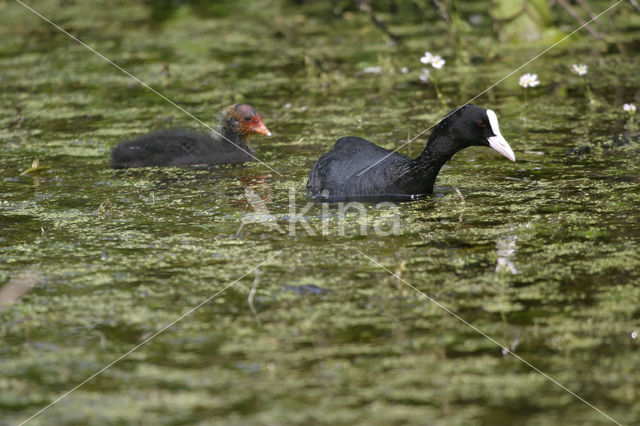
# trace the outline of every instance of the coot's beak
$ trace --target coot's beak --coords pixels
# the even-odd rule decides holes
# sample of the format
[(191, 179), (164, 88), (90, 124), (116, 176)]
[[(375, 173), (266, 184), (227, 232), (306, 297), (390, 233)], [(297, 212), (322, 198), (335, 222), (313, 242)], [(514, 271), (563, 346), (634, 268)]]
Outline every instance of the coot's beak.
[(494, 134), (494, 136), (488, 138), (488, 142), (490, 147), (495, 150), (502, 155), (512, 161), (515, 161), (515, 156), (513, 150), (503, 136), (501, 135), (496, 114), (491, 110), (486, 110), (488, 116), (491, 129)]
[(490, 137), (489, 136), (488, 140), (490, 147), (495, 150), (502, 155), (512, 161), (515, 161), (515, 156), (510, 146), (501, 134), (496, 136)]
[(252, 127), (253, 132), (259, 134), (269, 137), (271, 136), (271, 133), (261, 120), (256, 124), (256, 125)]

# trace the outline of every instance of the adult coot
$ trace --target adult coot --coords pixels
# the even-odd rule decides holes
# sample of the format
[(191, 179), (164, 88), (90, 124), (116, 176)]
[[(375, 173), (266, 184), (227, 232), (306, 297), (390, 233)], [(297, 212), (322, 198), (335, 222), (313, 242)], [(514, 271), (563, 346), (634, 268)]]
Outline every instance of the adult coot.
[(475, 105), (468, 104), (453, 111), (437, 124), (431, 134), (424, 150), (416, 159), (379, 147), (367, 140), (357, 137), (344, 137), (339, 139), (332, 150), (320, 157), (311, 170), (307, 186), (307, 195), (320, 201), (336, 201), (376, 199), (411, 200), (432, 193), (435, 180), (442, 166), (457, 152), (469, 146), (489, 146), (510, 160), (515, 161), (515, 156), (511, 148), (500, 132), (497, 116), (494, 112)]
[(217, 132), (212, 132), (208, 134), (186, 129), (170, 129), (157, 131), (134, 139), (121, 142), (111, 151), (111, 167), (119, 169), (124, 168), (154, 166), (171, 166), (197, 164), (236, 164), (255, 160), (246, 142), (247, 137), (253, 134), (271, 135), (257, 111), (251, 106), (247, 104), (238, 104), (230, 107), (221, 113), (220, 122)]

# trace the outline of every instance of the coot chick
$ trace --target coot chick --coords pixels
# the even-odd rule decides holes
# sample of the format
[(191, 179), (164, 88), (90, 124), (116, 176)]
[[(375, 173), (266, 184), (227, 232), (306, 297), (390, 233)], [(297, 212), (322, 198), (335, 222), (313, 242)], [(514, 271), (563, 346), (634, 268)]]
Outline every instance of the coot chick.
[(416, 159), (377, 146), (371, 142), (362, 138), (352, 136), (340, 138), (332, 150), (320, 157), (311, 170), (307, 186), (308, 196), (319, 201), (376, 200), (384, 199), (402, 201), (408, 201), (432, 193), (435, 180), (442, 166), (457, 152), (469, 146), (488, 146), (514, 162), (515, 156), (511, 148), (500, 132), (497, 116), (494, 112), (475, 105), (468, 104), (453, 111), (437, 124), (431, 134), (424, 150)]
[(157, 131), (134, 139), (121, 142), (111, 151), (111, 166), (116, 169), (153, 166), (171, 166), (201, 164), (213, 165), (218, 164), (236, 164), (256, 160), (246, 143), (246, 139), (253, 134), (271, 135), (257, 111), (251, 106), (247, 104), (236, 104), (221, 112), (220, 123), (216, 133), (207, 134), (187, 129), (170, 129)]

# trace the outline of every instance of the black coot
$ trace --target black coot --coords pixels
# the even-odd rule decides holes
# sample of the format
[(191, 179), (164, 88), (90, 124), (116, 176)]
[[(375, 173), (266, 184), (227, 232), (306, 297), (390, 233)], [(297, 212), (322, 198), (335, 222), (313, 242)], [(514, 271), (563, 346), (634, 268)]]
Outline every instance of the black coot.
[(253, 134), (271, 135), (258, 113), (252, 106), (245, 104), (239, 104), (230, 107), (222, 112), (219, 126), (216, 133), (212, 132), (208, 134), (186, 129), (171, 129), (158, 131), (130, 140), (121, 142), (111, 151), (111, 166), (118, 169), (135, 167), (158, 166), (171, 166), (201, 164), (236, 164), (255, 160), (246, 142), (246, 138)]
[(379, 147), (367, 140), (357, 137), (344, 137), (339, 139), (332, 150), (320, 157), (311, 170), (307, 186), (307, 192), (309, 196), (320, 201), (338, 201), (375, 199), (410, 200), (432, 193), (435, 180), (442, 166), (457, 152), (469, 146), (489, 146), (510, 160), (515, 161), (515, 156), (511, 148), (500, 132), (496, 113), (478, 106), (469, 104), (454, 110), (435, 126), (424, 150), (416, 159)]

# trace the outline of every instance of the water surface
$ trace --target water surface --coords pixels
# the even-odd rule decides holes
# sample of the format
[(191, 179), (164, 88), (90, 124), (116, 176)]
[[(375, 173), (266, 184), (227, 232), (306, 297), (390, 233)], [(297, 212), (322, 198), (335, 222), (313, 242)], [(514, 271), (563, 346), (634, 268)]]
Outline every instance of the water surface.
[[(487, 148), (470, 148), (456, 155), (439, 175), (433, 197), (399, 205), (399, 235), (376, 236), (373, 225), (390, 223), (390, 210), (366, 204), (366, 219), (349, 210), (340, 233), (337, 206), (328, 208), (328, 233), (322, 234), (322, 205), (312, 205), (304, 215), (314, 236), (297, 223), (292, 237), (290, 202), (298, 212), (306, 206), (305, 185), (310, 165), (342, 135), (362, 136), (390, 149), (413, 137), (551, 43), (497, 44), (488, 18), (464, 27), (462, 51), (434, 14), (427, 23), (382, 14), (405, 42), (396, 47), (361, 14), (350, 12), (334, 22), (329, 11), (310, 4), (296, 9), (282, 2), (257, 3), (250, 11), (226, 2), (211, 16), (183, 7), (155, 25), (145, 6), (98, 0), (87, 2), (36, 1), (33, 7), (212, 126), (219, 109), (236, 101), (254, 104), (275, 136), (251, 140), (257, 155), (280, 175), (255, 162), (244, 166), (117, 170), (108, 168), (109, 150), (120, 140), (166, 126), (198, 126), (192, 120), (14, 2), (0, 2), (0, 212), (0, 285), (27, 276), (37, 285), (0, 315), (0, 424), (17, 424), (233, 281), (238, 282), (32, 420), (30, 424), (569, 424), (607, 424), (607, 419), (367, 259), (367, 255), (620, 422), (633, 425), (639, 418), (639, 318), (640, 169), (638, 140), (603, 150), (627, 125), (620, 105), (639, 100), (638, 50), (640, 19), (626, 2), (601, 25), (626, 48), (626, 53), (580, 33), (521, 71), (538, 73), (542, 85), (524, 94), (515, 75), (474, 101), (495, 111), (518, 160), (513, 164)], [(420, 58), (426, 49), (444, 56), (448, 64), (435, 74), (447, 105), (442, 107), (431, 84), (420, 82)], [(282, 231), (267, 223), (246, 223), (256, 215), (245, 194), (248, 189), (261, 198)], [(572, 63), (588, 63), (591, 103), (583, 79), (568, 72)], [(38, 175), (20, 176), (36, 156), (47, 170)], [(427, 139), (425, 134), (400, 151), (417, 156)], [(485, 8), (479, 1), (463, 7), (462, 19)], [(566, 152), (580, 146), (593, 147), (588, 154), (571, 155)], [(559, 30), (568, 32), (576, 25), (568, 20)], [(365, 67), (380, 67), (380, 73), (363, 73)], [(281, 254), (245, 275), (281, 250)]]

